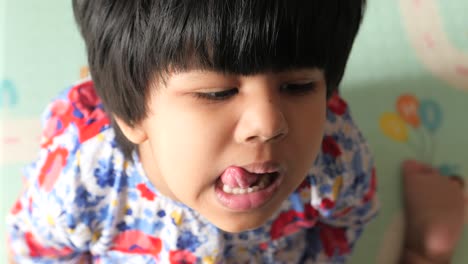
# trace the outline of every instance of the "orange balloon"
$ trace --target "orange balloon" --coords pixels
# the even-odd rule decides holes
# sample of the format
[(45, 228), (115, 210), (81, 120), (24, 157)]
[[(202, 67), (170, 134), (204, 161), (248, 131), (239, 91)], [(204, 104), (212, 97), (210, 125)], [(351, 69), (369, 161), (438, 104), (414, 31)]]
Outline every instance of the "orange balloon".
[(396, 107), (399, 114), (404, 121), (415, 128), (419, 127), (421, 123), (419, 115), (419, 101), (414, 95), (410, 94), (402, 94), (397, 100)]

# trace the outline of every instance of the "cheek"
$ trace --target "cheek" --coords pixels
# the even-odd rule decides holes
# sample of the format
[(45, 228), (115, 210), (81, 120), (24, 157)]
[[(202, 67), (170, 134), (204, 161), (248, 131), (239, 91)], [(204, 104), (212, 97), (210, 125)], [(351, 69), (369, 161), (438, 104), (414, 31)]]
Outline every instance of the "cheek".
[(294, 131), (301, 140), (305, 142), (313, 142), (318, 140), (322, 138), (323, 136), (326, 119), (326, 106), (325, 102), (317, 102), (319, 103), (303, 107), (299, 110), (292, 116), (293, 120)]
[(323, 138), (324, 130), (326, 119), (326, 107), (324, 103), (305, 108), (301, 114), (294, 115), (294, 127), (290, 130), (293, 132), (292, 139), (292, 145), (295, 146), (295, 156), (297, 162), (301, 162), (301, 166), (310, 167), (313, 163), (320, 149)]
[(192, 181), (196, 181), (200, 183), (206, 182), (213, 172), (209, 170), (216, 163), (216, 159), (223, 149), (229, 139), (229, 134), (228, 129), (222, 126), (223, 122), (217, 122), (210, 118), (204, 118), (197, 115), (186, 113), (171, 114), (173, 118), (163, 119), (159, 120), (158, 125), (161, 129), (153, 128), (156, 131), (151, 138), (154, 154), (157, 158), (161, 171), (164, 175), (171, 175), (171, 177), (166, 177), (168, 182), (180, 182), (182, 176), (185, 180)]

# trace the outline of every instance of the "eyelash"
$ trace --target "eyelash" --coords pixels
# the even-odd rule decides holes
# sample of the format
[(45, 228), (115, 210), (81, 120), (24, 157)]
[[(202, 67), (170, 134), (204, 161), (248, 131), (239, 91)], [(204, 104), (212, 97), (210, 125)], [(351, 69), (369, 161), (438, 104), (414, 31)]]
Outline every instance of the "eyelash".
[(307, 94), (315, 90), (316, 88), (316, 83), (314, 82), (309, 82), (311, 83), (299, 84), (289, 84), (283, 85), (280, 87), (280, 91), (283, 91), (284, 89), (288, 89), (289, 86), (289, 91), (285, 92), (288, 93), (294, 96), (299, 96)]
[(220, 91), (218, 92), (196, 93), (194, 94), (196, 98), (201, 99), (215, 101), (221, 101), (226, 100), (238, 93), (238, 89), (236, 88), (232, 88), (232, 89)]
[[(307, 94), (315, 90), (316, 86), (316, 82), (312, 82), (304, 84), (286, 84), (280, 86), (280, 92), (284, 92), (290, 95), (295, 96), (299, 96)], [(197, 99), (201, 99), (215, 101), (220, 101), (227, 100), (232, 97), (238, 93), (238, 88), (233, 88), (231, 89), (225, 90), (217, 92), (195, 93), (194, 95)]]

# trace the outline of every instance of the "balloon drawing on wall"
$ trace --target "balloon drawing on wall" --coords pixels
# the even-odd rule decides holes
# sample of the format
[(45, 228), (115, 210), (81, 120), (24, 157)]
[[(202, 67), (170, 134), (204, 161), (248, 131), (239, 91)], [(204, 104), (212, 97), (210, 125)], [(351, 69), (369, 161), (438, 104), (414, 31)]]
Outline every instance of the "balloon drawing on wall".
[[(443, 27), (443, 23), (437, 3), (438, 2), (442, 3), (444, 1), (428, 0), (400, 0), (400, 5), (403, 21), (410, 41), (418, 58), (434, 75), (448, 83), (452, 86), (462, 90), (468, 91), (468, 55), (454, 45), (449, 39)], [(468, 23), (468, 16), (464, 15), (462, 17)], [(456, 4), (461, 4), (460, 1)], [(443, 4), (450, 4), (445, 2)]]
[(5, 108), (11, 108), (15, 107), (18, 103), (18, 93), (16, 85), (10, 80), (6, 79), (4, 80), (0, 80), (0, 109)]
[[(418, 98), (413, 94), (407, 93), (401, 95), (396, 99), (394, 112), (385, 112), (380, 117), (380, 128), (382, 132), (388, 139), (408, 147), (420, 158), (438, 168), (442, 175), (450, 176), (449, 175), (459, 174), (460, 166), (455, 164), (445, 163), (435, 165), (433, 155), (436, 150), (436, 144), (434, 137), (443, 124), (444, 118), (442, 108), (435, 100), (427, 98)], [(404, 239), (404, 230), (405, 226), (404, 217), (404, 213), (401, 208), (392, 217), (389, 224), (386, 228), (375, 263), (384, 264), (398, 263)], [(466, 188), (465, 201), (465, 222), (468, 226), (468, 188)], [(415, 142), (416, 137), (421, 140)]]
[[(436, 141), (434, 139), (434, 135), (443, 123), (443, 113), (439, 104), (432, 99), (418, 99), (414, 94), (407, 93), (399, 96), (396, 101), (395, 106), (395, 112), (386, 112), (381, 115), (379, 123), (381, 130), (386, 137), (396, 142), (404, 144), (412, 150), (419, 158), (428, 163), (434, 164), (434, 154), (437, 149)], [(453, 164), (445, 163), (437, 166), (443, 175), (457, 174), (458, 170), (458, 166)], [(412, 138), (410, 135), (417, 134)]]

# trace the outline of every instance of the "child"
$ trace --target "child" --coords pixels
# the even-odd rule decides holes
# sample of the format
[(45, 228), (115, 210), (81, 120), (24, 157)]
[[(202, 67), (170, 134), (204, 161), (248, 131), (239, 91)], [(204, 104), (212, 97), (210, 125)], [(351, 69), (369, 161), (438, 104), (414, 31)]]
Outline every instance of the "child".
[(73, 0), (74, 12), (86, 44), (92, 79), (74, 85), (51, 104), (45, 114), (43, 139), (39, 159), (25, 171), (26, 187), (8, 218), (10, 252), (17, 263), (98, 262), (103, 263), (343, 263), (367, 223), (375, 216), (377, 208), (375, 192), (376, 182), (372, 156), (345, 103), (336, 92), (342, 78), (349, 53), (361, 22), (364, 0), (215, 0), (178, 1), (172, 0)]

